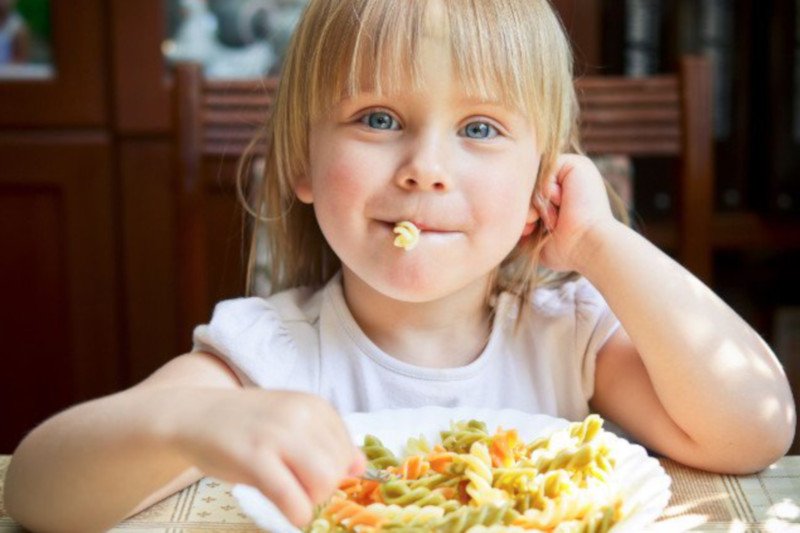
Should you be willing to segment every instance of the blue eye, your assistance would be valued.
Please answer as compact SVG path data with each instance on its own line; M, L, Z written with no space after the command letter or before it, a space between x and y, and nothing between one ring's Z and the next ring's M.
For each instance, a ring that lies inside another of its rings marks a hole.
M360 120L360 122L367 125L372 128L388 130L397 129L395 119L388 113L381 111L376 111L364 115Z
M487 122L477 121L465 125L464 132L467 137L477 139L485 139L492 138L498 135L497 129Z

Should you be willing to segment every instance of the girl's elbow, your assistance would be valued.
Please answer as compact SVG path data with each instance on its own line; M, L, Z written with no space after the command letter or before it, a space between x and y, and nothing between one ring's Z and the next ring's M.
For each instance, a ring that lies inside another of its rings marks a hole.
M743 425L742 431L749 437L743 443L742 449L747 451L748 458L743 458L742 464L748 465L740 474L752 474L764 470L779 460L789 452L794 440L796 429L796 414L794 402L790 400L782 404L781 408L772 411L769 416L764 418L760 424Z
M751 475L766 469L778 461L788 453L793 443L795 431L794 423L789 426L780 428L776 428L772 431L756 432L754 441L743 443L739 450L734 452L729 463L731 467L724 473L739 475Z
M95 531L99 532L108 531L108 527L94 527L85 522L85 517L73 516L63 516L57 510L53 510L56 506L45 497L36 496L37 491L33 489L24 477L24 473L13 469L14 457L6 473L6 478L3 484L2 502L6 514L26 530L47 533L70 532L79 531L89 533ZM71 521L71 517L79 520Z

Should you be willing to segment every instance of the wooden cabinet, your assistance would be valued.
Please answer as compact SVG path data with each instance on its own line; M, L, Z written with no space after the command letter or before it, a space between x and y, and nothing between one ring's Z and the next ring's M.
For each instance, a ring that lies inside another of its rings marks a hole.
M31 80L0 79L0 243L0 292L3 296L0 324L4 344L3 385L0 389L0 419L4 420L0 440L0 453L11 453L20 439L41 420L72 404L113 391L122 384L122 339L119 309L121 287L118 275L118 216L114 141L108 130L108 71L105 58L106 18L102 0L76 0L72 2L51 2L53 74L50 78Z

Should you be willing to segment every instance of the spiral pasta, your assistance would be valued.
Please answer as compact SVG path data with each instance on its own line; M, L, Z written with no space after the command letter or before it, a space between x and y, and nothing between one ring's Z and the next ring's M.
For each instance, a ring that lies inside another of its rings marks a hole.
M397 466L398 462L393 453L387 448L383 444L378 438L368 434L365 439L362 449L368 460L370 466L379 469L383 469L389 466Z
M487 503L501 505L509 500L508 494L501 490L492 487L493 476L491 459L486 445L479 441L475 441L470 448L470 453L461 455L460 460L466 464L464 475L469 481L465 488L466 492L471 498L470 503L477 506Z
M382 531L405 532L468 533L537 531L552 533L604 533L622 518L622 501L613 478L616 461L601 418L592 414L586 419L529 442L522 441L514 429L489 432L484 422L476 420L452 422L451 427L440 432L441 443L431 446L422 437L410 439L399 459L374 436L366 436L362 447L371 465L390 474L392 479L384 483L358 478L345 478L334 496L317 510L314 521L304 531L315 533L340 532L372 533Z
M397 236L394 240L393 244L398 247L403 248L407 251L409 251L415 247L418 243L421 230L413 223L409 221L401 221L394 226L393 231Z

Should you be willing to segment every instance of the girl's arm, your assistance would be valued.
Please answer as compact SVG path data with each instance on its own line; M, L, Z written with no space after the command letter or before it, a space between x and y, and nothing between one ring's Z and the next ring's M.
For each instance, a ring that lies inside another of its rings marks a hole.
M299 526L311 519L313 504L325 501L345 475L360 473L365 461L334 409L320 397L298 392L242 388L232 371L215 356L194 353L175 358L139 385L122 392L73 407L44 422L24 439L12 457L5 484L5 506L10 515L29 529L37 531L104 531L132 514L208 474L232 483L246 483L257 487L279 507L289 519Z
M598 353L593 406L648 447L689 465L713 471L740 473L759 471L784 454L791 443L795 426L795 410L788 382L776 357L754 330L702 282L637 233L611 217L602 180L592 162L583 156L562 156L551 197L559 212L546 215L553 235L544 252L544 263L561 270L576 270L586 277L603 295L623 326Z
M29 529L37 531L101 531L107 529L138 510L196 481L202 475L182 456L167 444L169 414L186 408L197 390L234 389L241 385L225 364L211 355L192 353L174 359L137 386L116 394L77 405L52 417L33 430L20 444L13 454L5 482L5 505L9 514Z
M787 380L778 361L767 345L741 318L704 284L634 231L618 222L611 222L597 227L586 236L585 251L578 268L601 292L623 325L598 354L593 407L626 429L643 444L686 464L708 470L733 473L748 473L761 470L786 453L794 435L795 411Z

